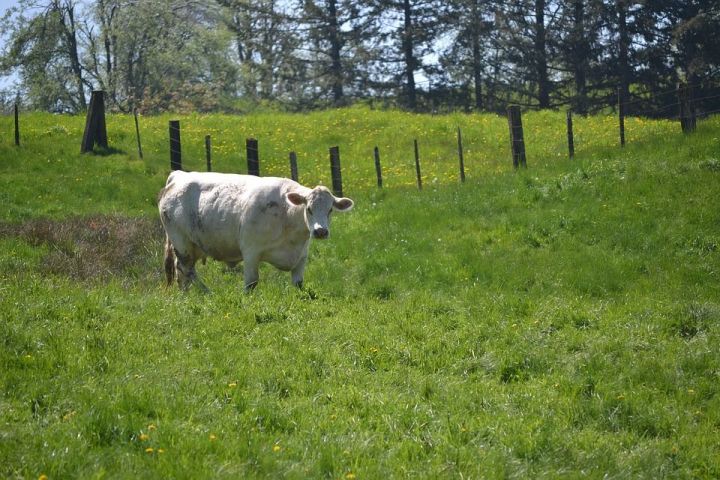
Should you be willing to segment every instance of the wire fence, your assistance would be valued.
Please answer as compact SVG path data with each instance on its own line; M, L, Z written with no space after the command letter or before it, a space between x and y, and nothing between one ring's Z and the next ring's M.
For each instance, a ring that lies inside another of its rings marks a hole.
M125 142L118 151L132 152L137 141L138 157L142 159L145 150L145 162L175 169L212 170L299 178L305 184L316 183L334 184L341 190L343 181L352 188L375 186L418 186L461 181L488 172L506 170L512 165L523 168L525 162L513 148L522 145L527 151L527 166L532 169L557 159L620 145L618 111L627 110L627 141L633 143L653 136L660 137L678 129L674 122L682 122L692 117L702 119L720 111L714 107L720 98L720 91L703 88L701 96L689 97L678 90L663 92L661 97L634 98L625 104L608 105L611 113L590 119L581 115L570 118L566 129L564 118L553 112L523 109L523 118L512 122L504 116L456 114L434 118L432 128L417 124L400 135L398 128L404 121L398 112L381 113L375 119L388 117L385 128L358 121L358 135L348 136L346 126L355 123L364 110L337 111L338 118L324 124L308 125L295 115L292 125L285 124L281 127L268 122L267 128L242 122L242 117L195 115L183 120L183 144L180 143L180 121L169 121L169 129L157 129L158 121L134 123L135 116L110 115L108 121L108 133L111 143L118 141L118 130ZM651 118L659 111L676 112L650 129L641 119L646 116ZM152 124L154 131L142 133L148 145L140 145L141 123ZM651 100L660 106L648 110L639 108ZM233 127L217 127L229 118L236 119ZM36 136L26 138L23 142L38 141ZM557 122L556 126L547 129L547 122ZM341 172L339 166L341 153L343 159ZM16 138L21 138L16 124ZM333 154L330 147L339 147ZM312 143L307 139L316 136Z

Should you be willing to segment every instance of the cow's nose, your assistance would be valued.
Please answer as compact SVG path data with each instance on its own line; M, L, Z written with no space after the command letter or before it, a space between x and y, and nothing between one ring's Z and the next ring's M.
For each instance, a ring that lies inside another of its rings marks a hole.
M314 229L313 234L314 238L320 239L324 239L328 237L329 233L328 229L323 227L319 227Z

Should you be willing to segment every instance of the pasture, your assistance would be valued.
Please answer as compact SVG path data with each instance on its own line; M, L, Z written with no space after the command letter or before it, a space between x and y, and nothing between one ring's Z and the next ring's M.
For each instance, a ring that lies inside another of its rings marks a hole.
M79 155L84 118L35 114L22 116L22 146L12 146L12 117L0 117L0 470L2 478L335 478L718 478L720 469L720 116L701 121L697 133L684 136L675 122L626 119L628 146L618 148L615 118L602 116L575 119L576 159L567 160L563 113L545 112L524 115L528 169L512 171L506 119L490 115L428 116L350 108L304 115L260 114L241 117L191 115L181 118L184 168L204 170L204 134L213 135L213 170L244 172L244 138L259 138L262 174L287 176L287 152L296 150L302 184L330 183L327 147L340 145L345 194L357 202L353 212L334 218L330 240L312 244L302 292L291 287L288 274L263 266L258 289L242 294L242 276L213 261L197 267L212 295L163 286L162 240L154 199L169 171L167 116L141 118L144 160L137 157L132 116L108 116L109 153ZM463 127L467 183L457 182L455 128ZM412 140L419 139L424 190L415 188ZM381 148L385 188L374 187L373 146Z

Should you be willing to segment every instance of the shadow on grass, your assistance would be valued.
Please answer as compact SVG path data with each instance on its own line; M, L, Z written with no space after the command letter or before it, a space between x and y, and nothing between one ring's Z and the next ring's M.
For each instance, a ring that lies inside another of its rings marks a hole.
M127 153L126 151L113 147L106 147L108 148L100 147L94 147L92 151L86 152L88 155L101 156L103 157L117 154L126 155Z

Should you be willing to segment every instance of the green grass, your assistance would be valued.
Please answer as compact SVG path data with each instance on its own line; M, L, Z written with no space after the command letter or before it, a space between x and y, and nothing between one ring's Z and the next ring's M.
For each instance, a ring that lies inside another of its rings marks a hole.
M720 185L720 116L701 122L697 133L684 137L675 123L629 118L627 148L618 148L613 117L575 118L576 160L567 161L563 114L547 112L524 115L529 169L512 171L506 120L490 115L423 116L356 108L305 115L182 116L183 161L187 169L204 170L203 135L212 134L215 170L244 172L244 137L258 137L263 174L287 175L287 151L297 150L302 182L330 184L327 147L340 145L346 194L357 202L353 212L335 218L330 241L312 243L304 292L291 288L288 274L263 266L259 288L243 295L241 276L212 261L198 270L213 294L183 293L162 286L162 239L154 201L168 171L167 117L141 118L145 160L137 158L132 117L108 117L111 155L78 154L84 119L40 114L23 115L22 147L12 147L12 118L0 117L0 254L0 478L51 478L405 478L716 478L720 476L720 209L716 208ZM455 127L463 127L468 182L457 183ZM387 188L374 189L372 146L380 146ZM420 143L425 189L415 189L412 138Z

